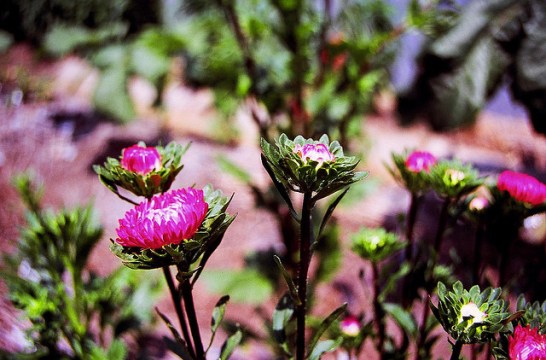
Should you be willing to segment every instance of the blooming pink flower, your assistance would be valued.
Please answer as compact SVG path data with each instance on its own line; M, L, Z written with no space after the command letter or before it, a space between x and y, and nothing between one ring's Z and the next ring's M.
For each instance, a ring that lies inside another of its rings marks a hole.
M119 226L116 230L118 237L115 241L122 246L156 249L166 245L179 243L192 238L204 219L208 210L208 205L205 201L203 191L191 188L172 190L163 194L157 195L143 202L126 212L125 217L119 220Z
M347 315L341 322L340 327L343 334L347 336L354 337L358 335L360 333L361 329L361 325L359 321L355 316L351 315Z
M322 165L322 163L327 162L334 161L335 157L329 150L328 146L322 143L316 143L314 144L306 144L304 145L296 144L294 148L294 152L298 154L304 162L307 162L308 160L315 161Z
M133 146L123 149L122 154L121 165L124 169L135 172L144 176L154 170L159 170L161 167L161 158L159 153L155 147L145 147L138 145L133 145Z
M513 335L509 337L509 356L510 360L546 360L546 335L542 335L538 333L538 328L530 328L530 326L524 327L518 325L515 329Z
M506 170L502 172L498 177L497 188L502 191L507 191L515 200L533 205L537 205L543 203L546 199L546 185L529 175L521 173Z
M436 164L437 160L435 156L428 152L422 151L413 151L407 158L405 164L407 169L412 172L417 173L422 171L429 172L431 167Z

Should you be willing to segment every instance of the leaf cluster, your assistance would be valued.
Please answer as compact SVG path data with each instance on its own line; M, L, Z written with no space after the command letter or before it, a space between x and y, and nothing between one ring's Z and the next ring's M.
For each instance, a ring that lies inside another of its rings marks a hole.
M464 289L461 282L457 281L453 286L453 290L448 290L444 284L440 282L438 284L438 306L430 305L434 314L446 332L456 341L463 344L470 344L490 342L494 339L495 334L502 332L509 332L513 330L510 321L511 314L508 310L508 303L501 299L502 290L499 288L487 288L482 292L477 284L468 290ZM473 316L465 317L461 314L461 309L465 304L473 303L478 307L480 311L486 314L483 321L474 321Z

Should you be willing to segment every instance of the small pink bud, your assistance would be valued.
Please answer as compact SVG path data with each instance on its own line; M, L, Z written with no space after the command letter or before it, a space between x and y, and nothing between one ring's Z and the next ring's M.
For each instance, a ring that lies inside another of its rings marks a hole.
M509 356L510 360L542 360L546 359L546 334L542 335L538 333L538 328L531 328L530 326L524 327L518 325L515 329L513 335L509 337Z
M487 198L482 196L477 196L471 200L468 206L470 211L476 212L480 212L486 208L489 204L489 202Z
M133 145L133 146L123 149L122 153L121 166L125 169L143 175L145 175L155 170L159 170L161 167L161 158L159 153L155 147L145 147L138 145Z
M306 162L309 160L318 162L320 166L325 162L330 162L335 160L335 156L331 153L326 145L322 143L317 143L313 144L306 144L302 146L300 144L296 144L294 148L294 152L298 154L303 161Z
M531 204L532 205L537 205L543 203L546 199L546 185L529 175L521 173L506 170L502 172L498 177L497 186L499 190L508 192L512 198L518 201Z
M355 316L351 315L347 315L341 322L340 327L343 334L350 337L354 337L358 336L361 330L361 325L359 321Z
M422 171L429 172L431 167L436 164L437 160L431 153L423 151L413 151L407 158L405 164L407 169L412 172L417 173Z

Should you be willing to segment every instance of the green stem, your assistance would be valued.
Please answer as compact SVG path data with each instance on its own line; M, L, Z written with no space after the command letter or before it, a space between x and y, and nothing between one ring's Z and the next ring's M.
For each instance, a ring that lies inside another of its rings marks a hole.
M458 340L457 340L453 346L452 349L452 354L450 358L450 360L459 360L463 344L463 343Z
M312 213L313 204L311 200L312 194L307 191L304 195L302 210L302 216L300 226L301 231L300 236L300 257L297 282L298 290L298 296L300 300L300 305L296 307L297 328L296 341L296 360L304 360L305 356L305 323L307 307L307 280L309 265L311 257L311 251L310 247L312 242Z
M195 358L195 351L191 341L191 339L183 310L182 309L182 300L180 296L180 291L175 287L171 272L168 266L164 266L163 269L164 275L169 288L174 307L177 314L184 338L186 342L186 345L191 356Z
M192 287L189 281L189 279L185 279L181 284L182 295L187 316L193 339L195 350L196 360L205 360L205 354L204 349L201 338L199 326L196 315L195 307L193 299L192 291Z

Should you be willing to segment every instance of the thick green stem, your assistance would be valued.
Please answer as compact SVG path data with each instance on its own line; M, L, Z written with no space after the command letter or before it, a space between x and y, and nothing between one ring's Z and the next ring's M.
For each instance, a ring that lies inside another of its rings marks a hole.
M384 353L385 327L384 318L385 314L381 303L379 300L380 289L379 276L379 270L378 266L376 262L372 262L374 297L373 305L374 311L374 320L376 325L377 333L377 349L380 355L380 359L384 359Z
M180 325L183 335L185 341L189 352L192 357L195 357L195 353L194 348L192 344L190 335L188 329L185 316L182 307L182 301L180 295L180 293L174 284L173 278L168 266L164 266L163 269L164 275L169 288L174 307L178 317Z
M193 339L194 346L195 350L196 360L205 360L205 354L204 349L201 338L199 326L196 315L195 307L193 299L192 291L192 287L188 279L181 282L181 287L182 295L187 316Z
M453 346L452 349L452 354L450 358L450 360L459 360L463 344L463 343L458 340L457 340Z
M297 328L296 347L296 360L304 360L305 356L305 323L307 307L307 278L311 255L311 247L313 233L312 230L312 213L313 204L311 200L312 194L307 192L304 195L300 228L301 229L300 238L300 257L297 280L298 292L298 296L300 300L300 305L296 307Z

